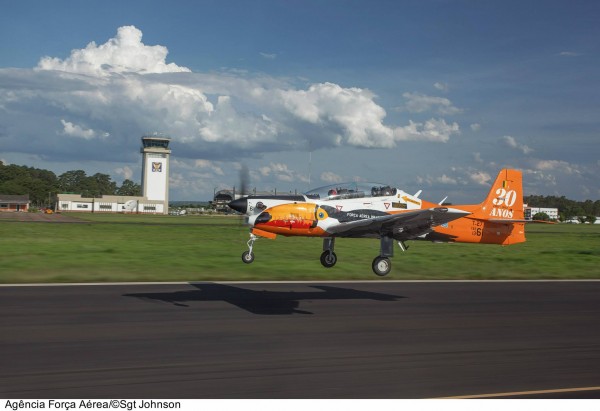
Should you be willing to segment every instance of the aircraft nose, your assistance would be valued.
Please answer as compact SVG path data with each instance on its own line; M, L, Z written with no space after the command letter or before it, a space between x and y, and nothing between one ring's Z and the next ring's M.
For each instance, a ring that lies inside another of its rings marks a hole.
M232 209L241 213L246 213L248 204L247 198L240 198L231 202L227 205Z

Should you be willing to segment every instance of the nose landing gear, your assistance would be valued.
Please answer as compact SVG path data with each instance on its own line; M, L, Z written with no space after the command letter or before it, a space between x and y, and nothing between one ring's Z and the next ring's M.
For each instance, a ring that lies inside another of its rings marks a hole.
M323 238L323 252L320 257L320 261L323 266L327 268L331 268L335 265L337 261L337 257L334 251L335 238Z
M253 262L254 261L253 246L254 243L258 238L259 237L252 233L250 233L250 238L248 242L247 243L249 250L244 252L241 257L243 262L247 264L249 264Z

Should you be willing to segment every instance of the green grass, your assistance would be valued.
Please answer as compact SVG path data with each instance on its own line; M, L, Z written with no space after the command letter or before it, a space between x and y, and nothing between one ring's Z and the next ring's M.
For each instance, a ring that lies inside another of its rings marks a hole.
M379 241L364 239L338 239L336 243L337 265L330 269L323 268L318 261L322 246L320 239L279 237L274 241L260 238L255 244L255 262L250 265L243 264L240 257L242 252L247 249L248 231L236 217L157 216L96 214L75 215L86 223L67 223L61 224L0 221L0 283L132 281L268 280L324 280L379 279L371 272L371 261L379 252ZM600 225L527 225L527 243L504 247L492 245L458 244L436 244L415 241L409 242L410 248L405 254L396 247L392 271L386 278L391 279L531 279L562 278L569 279L600 278Z

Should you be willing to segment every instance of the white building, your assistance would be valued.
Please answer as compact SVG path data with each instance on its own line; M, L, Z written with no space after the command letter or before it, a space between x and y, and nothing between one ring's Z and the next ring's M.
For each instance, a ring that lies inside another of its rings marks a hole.
M548 208L534 207L530 207L524 204L524 218L527 220L532 220L534 215L538 213L544 213L548 216L550 220L558 220L559 217L557 208Z
M107 213L124 212L160 214L168 214L169 166L169 157L171 152L169 148L170 138L162 136L142 136L142 147L140 151L142 155L142 197L105 195L98 198L85 198L78 194L57 194L57 211L103 212Z

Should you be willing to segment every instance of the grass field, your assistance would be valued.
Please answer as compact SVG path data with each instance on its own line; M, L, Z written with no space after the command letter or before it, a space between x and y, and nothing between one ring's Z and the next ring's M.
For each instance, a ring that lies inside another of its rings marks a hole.
M318 260L323 247L320 239L278 237L276 241L261 239L255 243L255 263L248 265L242 263L240 256L247 249L248 231L236 217L156 216L109 214L75 214L86 223L52 223L0 221L0 283L142 281L266 280L365 280L380 279L371 272L371 263L379 250L379 240L359 239L338 239L336 243L337 265L330 269L323 268ZM396 247L392 270L386 279L581 279L600 278L600 225L527 225L527 243L505 247L492 245L454 244L437 244L415 241L409 242L410 249L404 253Z

